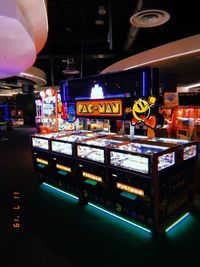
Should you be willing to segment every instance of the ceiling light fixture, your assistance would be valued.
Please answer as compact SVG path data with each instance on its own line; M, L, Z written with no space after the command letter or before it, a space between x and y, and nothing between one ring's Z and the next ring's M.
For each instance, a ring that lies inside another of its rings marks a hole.
M148 28L152 27L159 26L167 22L170 18L170 14L167 12L163 10L159 9L149 9L147 10L143 10L136 13L130 18L130 22L134 27L141 28Z
M95 20L95 24L99 26L104 24L104 20L100 18L99 18Z
M75 62L74 58L67 58L66 63L67 61L67 67L66 69L62 71L65 75L75 75L80 73L80 71L76 69L75 68ZM64 62L64 60L61 61Z
M101 15L105 15L106 13L106 7L104 5L100 5L98 8L98 13Z

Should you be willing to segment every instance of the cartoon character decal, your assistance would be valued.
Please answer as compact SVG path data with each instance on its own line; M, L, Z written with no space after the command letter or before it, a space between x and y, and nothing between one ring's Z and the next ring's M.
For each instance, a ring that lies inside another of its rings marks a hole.
M65 120L67 119L67 103L62 103L61 112L61 118Z
M155 115L151 115L151 109L156 103L156 99L154 96L150 96L147 100L145 99L139 98L138 100L134 101L132 109L129 109L129 111L132 111L133 117L132 121L132 125L140 124L141 126L144 125L153 129L156 127L157 123L157 119Z
M67 121L70 123L74 122L76 119L76 118L75 103L69 103L67 106Z

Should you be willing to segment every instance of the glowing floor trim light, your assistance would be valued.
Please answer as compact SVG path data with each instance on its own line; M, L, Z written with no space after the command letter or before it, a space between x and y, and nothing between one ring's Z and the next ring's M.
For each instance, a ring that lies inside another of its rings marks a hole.
M168 232L172 229L178 224L190 215L190 213L188 212L181 217L175 222L167 228L166 228L165 232L167 233Z
M122 217L119 216L104 209L93 204L89 202L88 204L91 206L100 210L103 211L103 212L115 217L125 222L130 224L131 225L136 227L149 233L152 233L150 230L144 227L139 225L127 220Z
M71 194L57 188L53 186L46 183L41 183L44 185L51 188L64 194L73 198L77 199L78 201L79 198Z

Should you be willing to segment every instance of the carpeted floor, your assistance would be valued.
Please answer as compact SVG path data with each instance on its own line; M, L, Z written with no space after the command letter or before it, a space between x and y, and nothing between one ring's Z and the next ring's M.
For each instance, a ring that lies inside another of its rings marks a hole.
M157 266L161 267L184 266L192 266L199 262L200 225L199 192L197 192L195 204L196 208L196 212L190 215L182 224L162 238L156 238L121 221L99 211L90 206L81 206L76 199L65 197L61 194L56 193L52 190L48 190L39 185L38 179L34 171L32 161L30 147L30 137L31 133L36 132L34 128L22 126L15 129L7 133L8 141L0 142L0 217L1 223L0 234L0 238L4 251L1 251L0 267L33 267L118 267L132 267ZM13 228L13 223L20 223L20 227Z

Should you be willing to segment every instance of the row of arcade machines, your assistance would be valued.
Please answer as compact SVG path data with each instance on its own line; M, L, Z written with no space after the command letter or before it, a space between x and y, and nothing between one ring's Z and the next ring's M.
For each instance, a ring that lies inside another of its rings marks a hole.
M168 227L187 212L192 210L195 192L195 181L198 156L198 143L174 139L156 138L150 138L142 136L136 136L131 141L129 135L119 135L112 133L83 131L73 132L61 132L46 134L41 134L37 133L31 136L32 155L35 169L39 177L40 181L56 187L77 197L82 204L91 203L112 213L128 220L134 223L138 222L140 228L156 233L164 233Z
M160 112L164 114L166 123L165 128L162 132L166 136L186 140L200 141L200 93L170 93L166 92L164 95L164 105L160 107Z
M198 142L165 138L157 138L150 134L140 136L134 134L137 126L146 128L152 132L158 127L162 127L163 117L158 111L159 99L153 95L153 91L149 88L157 83L151 82L152 72L149 68L97 76L83 79L73 80L60 91L62 102L62 117L66 122L74 125L73 129L59 129L58 122L57 96L55 91L49 90L43 93L43 107L41 115L43 130L31 136L31 147L34 166L39 178L40 182L63 191L78 199L81 204L89 204L106 211L114 216L127 221L145 231L160 234L170 230L177 220L184 218L193 207L196 183L198 158ZM105 122L101 128L90 126L94 123L88 123L88 121L100 120ZM129 122L129 132L124 131L127 121ZM109 127L115 123L119 130ZM116 95L110 95L113 91Z

